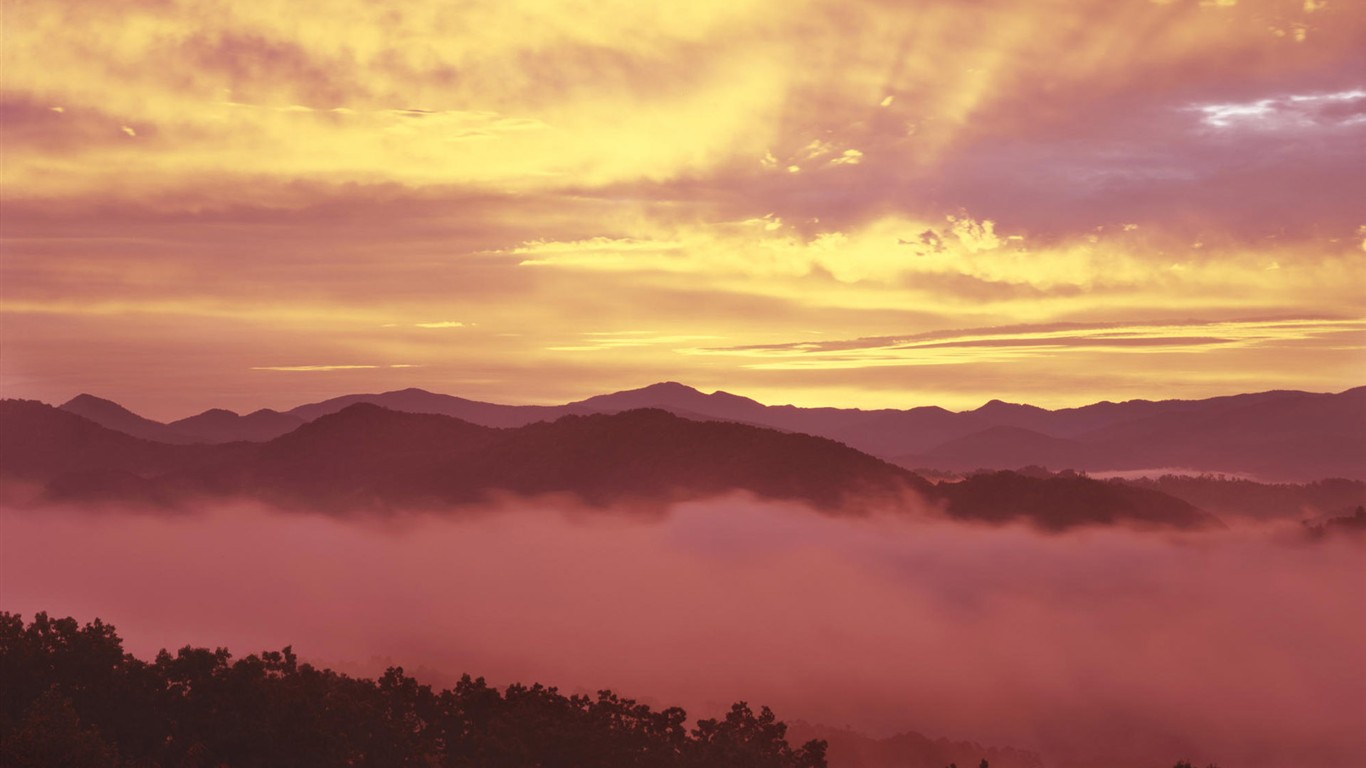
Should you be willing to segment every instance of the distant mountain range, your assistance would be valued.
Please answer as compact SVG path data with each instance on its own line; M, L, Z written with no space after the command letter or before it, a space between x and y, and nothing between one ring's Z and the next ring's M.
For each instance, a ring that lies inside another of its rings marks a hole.
M266 408L244 415L223 409L211 409L197 415L169 423L161 423L141 416L114 402L86 394L82 394L63 404L60 409L86 418L110 429L144 439L175 444L213 444L240 441L266 441L290 432L309 420L290 413L282 413Z
M146 439L180 444L266 441L355 404L368 403L396 411L446 415L486 427L513 428L572 415L608 414L643 408L659 409L693 421L726 421L828 438L906 468L957 471L1018 468L1034 465L1091 472L1178 469L1251 475L1267 481L1311 481L1331 476L1366 480L1366 386L1335 394L1275 391L1198 400L1103 402L1077 408L1051 410L994 400L973 411L954 412L936 407L873 410L771 406L725 392L707 393L670 381L557 406L515 406L487 403L415 389L340 397L279 412L264 409L244 416L218 409L168 424L147 420L110 401L83 394L60 407L106 427Z
M1048 529L1119 522L1187 528L1219 524L1191 504L1158 491L1076 477L1030 477L1010 472L981 474L956 483L933 485L915 473L826 438L724 421L702 421L651 408L567 416L517 427L488 427L446 415L397 411L366 402L347 403L269 441L187 445L146 439L105 427L82 415L33 401L0 400L0 477L38 488L44 501L185 506L206 498L257 498L277 505L345 513L399 509L446 509L504 496L567 495L591 505L660 505L742 491L764 499L799 501L831 514L932 507L958 518L996 523L1023 520ZM79 407L155 432L123 411L86 400Z

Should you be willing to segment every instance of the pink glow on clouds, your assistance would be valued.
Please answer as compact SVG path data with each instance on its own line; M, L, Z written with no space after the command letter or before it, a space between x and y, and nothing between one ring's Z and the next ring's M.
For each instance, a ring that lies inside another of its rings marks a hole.
M1039 750L1052 766L1163 765L1182 757L1244 767L1360 765L1366 755L1366 558L1350 541L1309 546L1267 529L1171 537L1111 530L1057 536L920 521L831 519L793 508L734 500L682 506L661 521L528 507L458 520L424 517L382 523L224 507L197 516L3 512L3 609L111 620L140 657L185 644L226 645L239 655L292 643L304 658L370 674L391 662L441 685L465 670L500 683L537 680L572 690L609 686L648 701L684 704L694 715L713 713L737 698L774 706L782 717L853 726L875 734L906 730Z
M1362 317L1366 123L1366 16L1352 0L972 0L811 0L697 0L683 4L539 1L392 4L346 0L311 6L169 0L106 4L50 0L8 4L0 90L5 215L0 223L0 394L59 402L86 390L162 419L220 406L244 410L409 386L515 403L561 402L668 379L807 405L958 407L995 398L1057 406L1140 397L1206 397L1269 387L1335 391L1358 385L1366 350L1360 334L1228 345L1200 350L1092 350L1063 342L1024 360L952 350L909 361L776 368L750 355L694 355L696 346L753 347L1035 323L1154 323ZM647 331L649 342L594 349L593 338Z

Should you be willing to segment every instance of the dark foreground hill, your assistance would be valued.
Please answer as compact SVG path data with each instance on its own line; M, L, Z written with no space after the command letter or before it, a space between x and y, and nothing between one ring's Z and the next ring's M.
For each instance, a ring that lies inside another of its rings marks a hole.
M501 690L465 675L452 689L436 691L393 667L377 680L354 678L300 662L290 648L234 660L228 650L186 647L145 662L125 653L113 627L98 621L81 626L72 618L52 619L41 612L26 626L19 615L0 612L0 765L84 768L339 766L438 766L456 768L504 766L635 766L639 768L825 768L825 744L816 740L795 748L786 741L786 726L766 707L757 712L741 701L721 718L700 720L690 729L688 714L676 706L659 710L604 690L593 696L565 696L553 688L515 684Z
M230 452L222 446L182 446L140 438L104 427L82 416L35 401L0 400L0 474L7 478L44 483L59 477L87 474L120 475L148 478L192 466L201 461L219 461Z
M654 507L740 491L765 499L801 502L831 514L940 509L955 517L997 523L1024 521L1055 530L1079 525L1125 523L1191 528L1218 523L1195 507L1159 492L1082 478L1044 479L1005 473L979 475L951 485L934 486L916 474L831 440L732 423L695 421L652 409L562 418L511 429L491 428L440 415L401 413L362 403L316 419L271 442L181 446L143 440L104 428L66 412L32 401L0 401L0 476L40 486L46 500L85 503L185 506L206 498L252 498L287 507L339 512L444 509L483 502L493 497L567 495L592 506L641 505Z
M908 492L930 493L932 487L916 475L827 439L788 434L731 423L690 421L658 410L639 410L609 415L571 416L514 429L485 428L450 417L400 413L361 403L317 420L237 461L172 478L190 488L262 493L280 503L398 506L417 507L478 502L494 491L526 496L568 493L592 505L664 502L708 497L743 490L762 498L801 501L826 510L900 504Z
M959 482L941 484L938 489L948 501L950 509L973 510L972 518L992 523L1027 521L1047 530L1061 530L1081 525L1105 525L1124 523L1148 527L1194 528L1220 524L1217 520L1182 500L1155 490L1130 486L1119 482L1099 481L1078 475L1038 478L1007 471L975 474Z
M827 511L865 510L871 505L897 507L934 488L915 474L826 439L728 423L692 421L651 409L609 415L571 416L510 430L484 427L450 417L396 412L367 404L355 404L265 443L181 446L143 440L107 429L63 411L30 401L0 402L0 468L7 476L44 485L50 498L74 501L166 503L208 497L251 497L282 505L340 511L435 508L476 503L501 494L529 497L564 493L591 505L659 504L743 491L762 498L803 502Z

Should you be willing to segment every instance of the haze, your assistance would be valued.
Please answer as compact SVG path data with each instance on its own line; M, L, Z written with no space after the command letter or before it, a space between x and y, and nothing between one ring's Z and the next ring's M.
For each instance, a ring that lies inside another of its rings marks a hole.
M293 644L303 659L370 675L392 661L438 686L464 674L621 693L711 717L739 699L773 706L780 717L883 735L904 731L1039 751L1053 768L1164 768L1181 759L1233 768L1366 766L1366 556L1366 477L1366 8L1360 0L409 0L114 0L0 0L0 408L11 427L0 431L0 610L111 621L139 656L192 643L247 653ZM965 520L1029 519L1067 532L957 524L932 516L855 518L847 492L909 487ZM577 493L605 510L526 502L380 518L313 513L485 502L487 493ZM1288 487L1198 479L1107 485L1063 470L1155 473L1157 467L1233 473ZM37 683L1 717L7 725L63 703ZM606 404L606 414L494 433ZM118 506L142 502L203 508L175 515ZM829 511L723 494L739 489Z
M1179 535L1106 528L1057 535L908 518L833 519L796 506L757 503L738 498L682 505L663 517L514 504L473 515L343 519L236 506L166 517L132 510L3 512L0 569L7 610L102 618L118 625L130 651L143 656L187 644L229 647L239 654L292 644L304 658L365 674L395 663L438 685L466 671L498 682L540 681L572 690L610 687L645 700L684 704L695 715L714 714L738 698L771 705L783 716L885 735L902 730L1041 751L1050 766L1152 766L1183 757L1251 768L1293 765L1352 766L1366 759L1366 659L1366 559L1358 542L1331 540L1309 545L1294 530L1264 527Z

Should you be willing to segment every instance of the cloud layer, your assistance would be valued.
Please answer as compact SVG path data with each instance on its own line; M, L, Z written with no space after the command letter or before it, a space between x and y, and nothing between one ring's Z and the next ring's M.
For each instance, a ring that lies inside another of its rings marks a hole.
M903 729L1039 750L1061 768L1166 764L1179 758L1265 768L1303 762L1327 767L1357 765L1366 754L1362 735L1366 593L1360 548L1347 540L1310 545L1268 529L1167 536L1106 529L1059 535L908 520L828 518L803 509L733 500L684 505L662 519L544 507L506 508L460 519L342 520L237 507L184 516L4 511L3 608L26 613L41 610L112 621L139 655L187 643L229 646L240 653L292 643L302 656L369 673L394 662L440 683L466 670L504 682L539 680L573 690L613 686L631 696L687 705L696 714L718 711L736 698L775 706L781 715L884 733Z
M1366 21L1348 2L1076 0L1052 2L701 2L670 10L630 3L504 2L391 6L357 0L228 8L195 0L111 3L94 11L62 1L9 6L0 107L4 128L4 355L0 374L6 393L56 400L89 388L168 418L211 406L258 407L281 388L271 369L329 366L298 389L332 394L402 383L521 401L557 401L668 378L797 401L907 406L956 390L960 402L1035 394L1001 385L1039 379L1055 405L1155 391L1178 379L1190 397L1264 384L1338 390L1359 382L1360 340L1244 355L1208 348L1209 365L1079 365L1072 354L1028 370L941 355L956 374L918 383L923 370L845 374L764 370L685 353L700 336L734 346L895 335L1024 323L1192 321L1191 325L1266 317L1362 318L1362 156L1366 149L1366 64L1359 43ZM645 330L657 342L586 356L580 336ZM392 365L423 365L423 375L396 380Z

